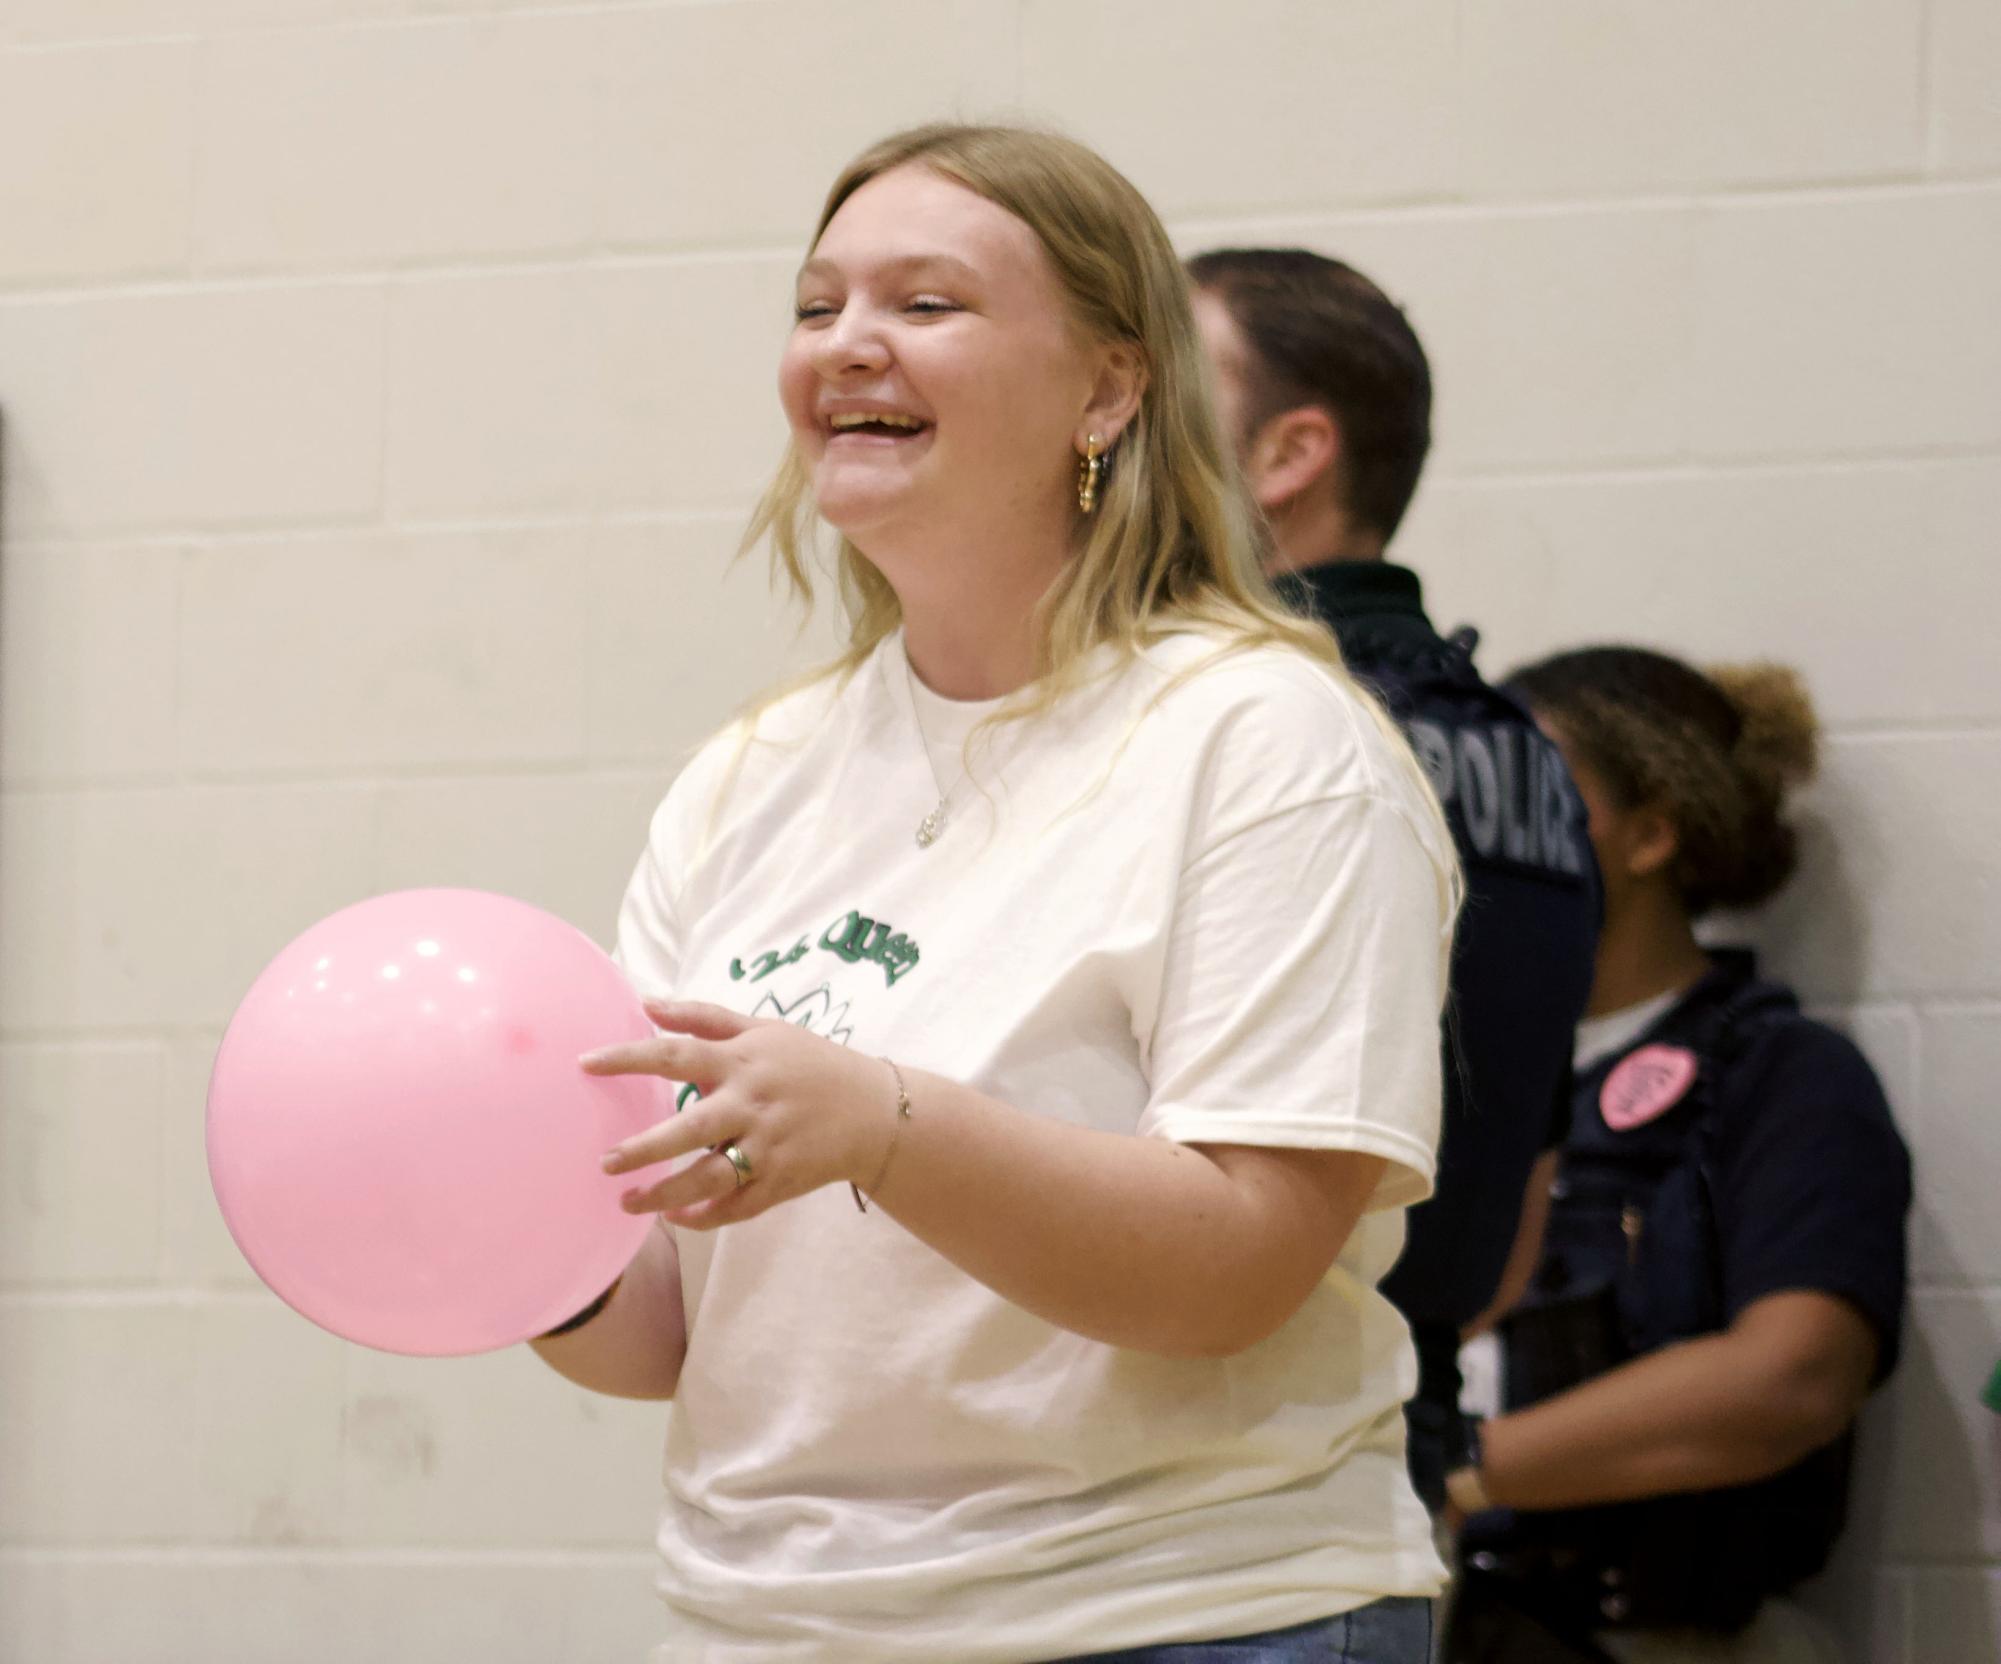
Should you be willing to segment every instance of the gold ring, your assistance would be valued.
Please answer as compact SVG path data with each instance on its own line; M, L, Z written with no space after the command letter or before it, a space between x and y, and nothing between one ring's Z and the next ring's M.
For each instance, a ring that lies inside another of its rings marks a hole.
M747 1155L732 1141L721 1146L720 1152L729 1162L732 1168L737 1189L741 1189L753 1176L753 1167Z

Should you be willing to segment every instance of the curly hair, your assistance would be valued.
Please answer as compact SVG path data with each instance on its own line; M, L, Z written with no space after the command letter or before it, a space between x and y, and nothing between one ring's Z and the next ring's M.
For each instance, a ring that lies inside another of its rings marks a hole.
M1783 812L1788 792L1811 777L1817 765L1819 727L1807 690L1794 670L1772 663L1712 667L1706 674L1672 657L1639 647L1608 646L1561 653L1514 672L1507 684L1575 749L1622 807L1656 806L1676 827L1678 847L1670 875L1691 918L1719 907L1751 907L1771 897L1787 882L1797 865L1797 836Z

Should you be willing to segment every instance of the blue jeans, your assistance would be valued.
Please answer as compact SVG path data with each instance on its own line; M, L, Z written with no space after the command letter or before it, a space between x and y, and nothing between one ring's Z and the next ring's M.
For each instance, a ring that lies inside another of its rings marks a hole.
M1073 1658L1056 1664L1428 1664L1431 1646L1432 1602L1416 1597L1390 1597L1333 1617L1261 1634L1216 1640L1152 1645Z

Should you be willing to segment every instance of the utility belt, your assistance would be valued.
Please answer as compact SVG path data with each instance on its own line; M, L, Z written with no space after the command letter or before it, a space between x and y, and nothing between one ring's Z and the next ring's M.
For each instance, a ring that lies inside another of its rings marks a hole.
M1513 1607L1577 1646L1606 1629L1686 1626L1728 1633L1748 1624L1764 1598L1821 1569L1844 1523L1849 1444L1845 1438L1778 1476L1751 1485L1587 1508L1528 1513L1496 1510L1469 1519L1460 1543L1469 1613L1483 1605ZM1505 1324L1508 1405L1519 1408L1599 1376L1636 1355L1626 1340L1616 1288L1606 1288L1524 1310Z
M1460 1545L1464 1582L1460 1599L1520 1610L1575 1646L1608 1629L1679 1627L1730 1633L1748 1624L1773 1586L1766 1565L1767 1533L1777 1527L1758 1509L1732 1505L1737 1492L1650 1499L1643 1503L1516 1518L1497 1531L1498 1521L1470 1522Z
M1611 1655L1592 1638L1561 1635L1522 1610L1487 1600L1479 1588L1467 1588L1463 1582L1454 1594L1439 1658L1442 1664L1617 1664Z

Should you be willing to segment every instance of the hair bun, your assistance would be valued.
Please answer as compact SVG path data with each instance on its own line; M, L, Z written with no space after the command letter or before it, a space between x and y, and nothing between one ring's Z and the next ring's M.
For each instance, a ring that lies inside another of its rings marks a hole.
M1791 668L1770 661L1709 667L1707 674L1736 710L1742 725L1733 750L1733 762L1768 789L1774 799L1782 797L1786 790L1813 778L1818 762L1820 724L1802 678Z

